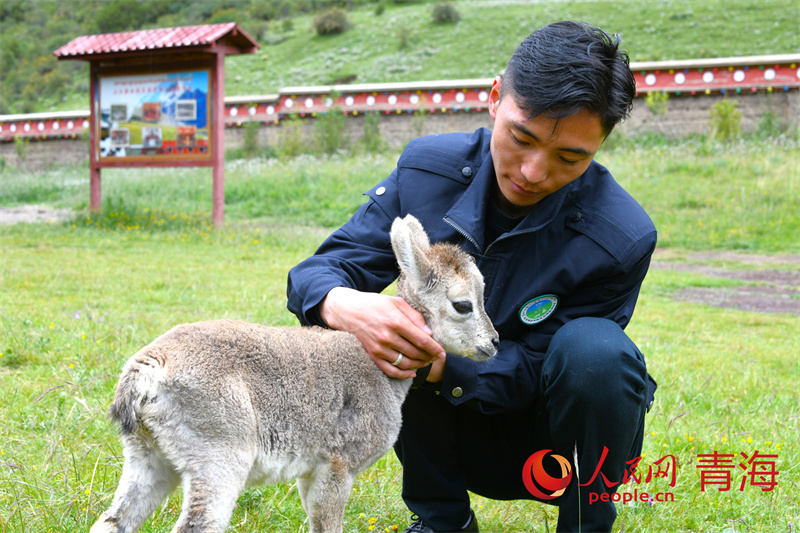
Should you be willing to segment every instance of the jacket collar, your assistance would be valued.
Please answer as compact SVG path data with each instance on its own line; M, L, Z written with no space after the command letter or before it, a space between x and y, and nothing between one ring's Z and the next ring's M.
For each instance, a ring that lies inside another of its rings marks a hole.
M476 248L479 253L484 253L491 243L485 243L485 233L487 210L492 185L496 180L491 153L488 149L486 155L474 178L461 196L445 215L444 220L467 238ZM581 177L542 199L509 235L513 235L537 231L553 221L561 209L567 195L577 181L584 179Z

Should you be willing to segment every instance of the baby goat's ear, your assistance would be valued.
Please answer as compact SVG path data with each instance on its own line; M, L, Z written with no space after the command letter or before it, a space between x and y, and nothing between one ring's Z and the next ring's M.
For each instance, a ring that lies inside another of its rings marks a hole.
M428 237L419 221L411 215L407 215L404 219L396 218L392 225L391 232L391 241L394 252L401 270L409 279L412 284L417 287L426 287L430 268L430 263L425 252L431 247Z

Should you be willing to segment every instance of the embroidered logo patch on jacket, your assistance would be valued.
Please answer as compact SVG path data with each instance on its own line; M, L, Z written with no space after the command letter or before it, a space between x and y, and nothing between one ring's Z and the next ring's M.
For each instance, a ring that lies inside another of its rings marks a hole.
M524 324L531 325L537 324L548 318L557 308L559 301L558 295L547 295L539 296L525 303L519 310L519 318Z

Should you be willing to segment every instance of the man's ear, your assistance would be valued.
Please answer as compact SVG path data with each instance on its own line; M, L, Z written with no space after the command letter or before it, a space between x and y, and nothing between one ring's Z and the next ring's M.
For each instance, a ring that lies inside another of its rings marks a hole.
M496 119L497 108L500 102L501 89L502 83L502 78L498 75L493 81L491 90L489 96L489 112L492 119Z

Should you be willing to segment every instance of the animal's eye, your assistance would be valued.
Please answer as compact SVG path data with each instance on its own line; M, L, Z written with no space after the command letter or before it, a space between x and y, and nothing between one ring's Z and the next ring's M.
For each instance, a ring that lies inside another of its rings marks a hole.
M457 312L461 314L465 314L469 313L473 311L473 307L471 301L457 301L452 303L453 307Z

